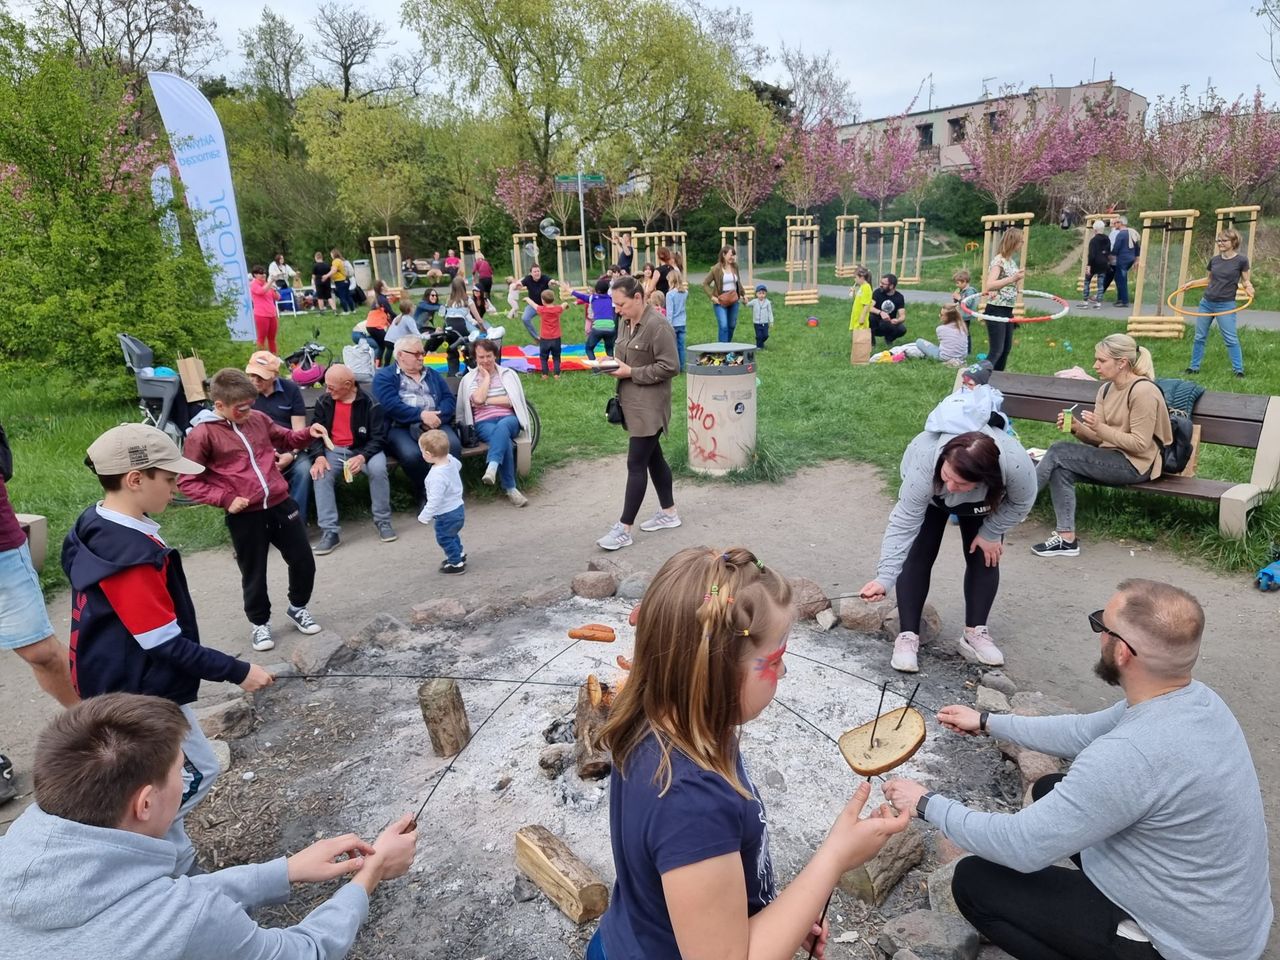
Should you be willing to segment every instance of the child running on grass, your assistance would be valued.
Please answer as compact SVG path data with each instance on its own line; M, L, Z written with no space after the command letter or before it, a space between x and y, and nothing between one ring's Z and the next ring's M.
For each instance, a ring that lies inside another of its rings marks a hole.
M542 291L540 303L526 297L526 303L533 306L539 318L539 353L542 379L547 380L551 358L554 357L554 375L556 380L560 380L561 366L562 340L561 318L566 306L555 304L555 296L550 289Z
M739 750L739 728L767 708L786 669L783 659L792 619L789 582L742 547L723 551L694 546L672 556L654 577L637 616L633 666L600 737L616 765L610 783L610 835L617 878L609 906L587 951L587 960L639 960L658 957L751 956L784 958L811 947L821 956L828 930L817 922L830 893L844 872L870 860L890 836L907 828L911 813L884 805L867 820L858 819L871 788L862 782L807 866L783 892L776 888L765 809Z
M460 462L450 454L449 439L444 432L437 429L423 433L418 441L423 457L431 466L425 482L426 502L418 518L422 524L433 524L438 545L445 551L445 557L439 568L442 573L453 574L465 573L466 557L459 534L465 522L465 510L463 500L463 487L460 475Z
M962 366L967 358L969 331L959 308L953 303L942 307L939 314L939 325L936 329L937 345L923 338L916 341L915 345L926 357L943 362L956 367Z

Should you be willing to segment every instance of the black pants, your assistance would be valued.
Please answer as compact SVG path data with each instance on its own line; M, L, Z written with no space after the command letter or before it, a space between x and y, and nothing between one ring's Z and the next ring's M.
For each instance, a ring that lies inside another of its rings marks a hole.
M906 335L906 323L897 323L885 320L879 317L873 316L869 318L872 335L872 342L873 346L877 336L883 337L886 347L891 347L894 341Z
M922 610L929 591L932 569L940 549L951 511L935 502L928 506L919 531L909 551L896 585L901 631L919 633ZM982 550L968 552L973 540L980 530L984 517L967 513L962 506L958 511L962 546L966 565L963 586L966 610L965 625L971 627L986 625L999 587L999 566L986 567Z
M988 360L996 371L1004 371L1012 347L1015 324L1005 321L984 321L989 339ZM1013 308L988 305L984 312L992 316L1013 317Z
M1152 944L1132 941L1116 935L1117 926L1129 916L1100 892L1082 871L1055 866L1027 874L972 856L957 863L952 885L955 902L966 919L982 934L1018 960L1161 960ZM1040 778L1032 787L1033 798L1038 801L1062 779L1061 773ZM1079 866L1078 854L1071 858Z
M768 324L754 324L756 341L757 348L764 348L766 342L769 336L770 328Z
M380 366L386 366L390 364L393 357L394 343L386 342L386 330L373 328L366 329L366 335L375 343L375 356Z
M539 353L543 377L552 371L549 368L549 360L554 356L554 375L558 377L561 371L562 340L559 336L554 338L539 338Z
M288 598L291 606L305 607L311 598L315 576L315 561L306 533L305 522L294 499L288 498L267 510L252 509L225 516L242 582L244 609L250 622L257 626L270 621L271 607L267 583L267 568L269 549L273 545L280 553L288 567Z
M665 459L660 443L661 433L644 437L630 436L627 463L628 477L626 487L623 512L620 519L623 524L630 525L634 523L645 495L648 481L651 477L661 508L669 509L674 505L672 472Z

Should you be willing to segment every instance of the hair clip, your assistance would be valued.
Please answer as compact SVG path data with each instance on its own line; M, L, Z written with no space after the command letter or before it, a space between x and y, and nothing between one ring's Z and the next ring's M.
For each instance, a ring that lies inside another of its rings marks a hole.
M750 635L750 630L748 629L744 629L741 631L741 635L745 637L749 637Z
M760 572L764 572L765 568L764 563L758 558L754 561Z
M729 554L726 552L721 554L721 559L729 564L730 560Z

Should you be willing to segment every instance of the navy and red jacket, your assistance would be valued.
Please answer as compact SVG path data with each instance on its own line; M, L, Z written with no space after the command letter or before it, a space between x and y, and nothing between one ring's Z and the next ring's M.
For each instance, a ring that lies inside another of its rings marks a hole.
M135 527L101 517L96 506L84 510L63 543L62 566L72 586L72 619L70 635L70 666L72 683L82 698L113 692L156 695L184 705L198 699L200 680L240 683L248 676L250 664L200 644L195 611L178 553L145 529L145 521Z

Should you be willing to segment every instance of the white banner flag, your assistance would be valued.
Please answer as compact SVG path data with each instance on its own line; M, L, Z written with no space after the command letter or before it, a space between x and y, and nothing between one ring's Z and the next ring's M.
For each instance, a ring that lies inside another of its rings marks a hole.
M148 78L172 145L189 208L196 213L196 226L202 250L215 267L215 288L219 294L229 294L236 304L236 311L228 322L233 340L253 341L255 337L252 307L248 289L249 280L224 133L215 111L198 89L180 76L164 72L150 72Z

